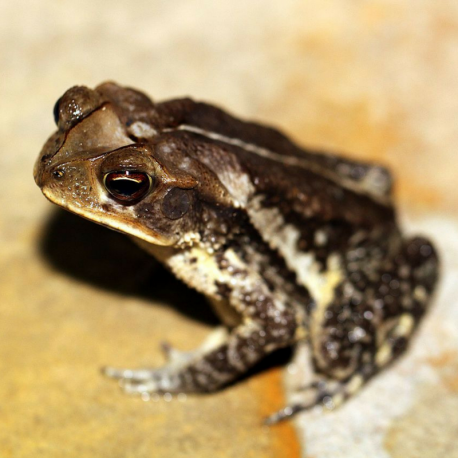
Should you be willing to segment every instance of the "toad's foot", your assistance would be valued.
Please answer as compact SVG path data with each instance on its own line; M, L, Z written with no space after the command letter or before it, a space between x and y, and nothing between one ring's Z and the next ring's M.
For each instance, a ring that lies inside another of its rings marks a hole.
M127 369L105 368L103 373L111 378L119 380L120 385L125 392L129 394L139 394L164 393L181 391L179 387L183 384L180 379L180 371L176 366L171 364L157 369L134 369L136 370Z
M122 381L127 381L138 382L147 381L154 377L154 374L158 369L150 368L131 369L125 368L103 367L102 372L105 376ZM167 363L171 366L180 366L184 365L193 359L197 355L199 354L199 350L186 352L175 349L170 343L163 341L161 344L161 349L166 359Z
M272 425L295 416L297 413L309 410L320 406L326 410L331 411L338 407L349 397L363 384L364 380L362 374L356 374L344 382L335 381L328 379L321 379L299 389L297 393L301 395L301 399L267 417L264 422L267 425Z
M200 347L194 351L185 352L175 349L172 345L167 342L162 342L161 349L165 356L167 364L162 367L156 368L141 368L137 369L106 367L102 369L102 373L106 376L119 381L120 385L126 393L135 394L178 392L207 391L205 386L196 386L192 379L199 376L193 368L198 362L202 362L204 356L227 340L228 333L225 328L221 327L216 329L211 333Z
M134 369L107 367L102 369L102 373L110 378L118 380L121 386L126 393L133 394L172 392L176 390L181 384L179 379L179 375L183 368L199 354L199 350L187 352L180 351L171 346L168 342L162 342L161 348L167 360L167 364L160 368L146 368Z

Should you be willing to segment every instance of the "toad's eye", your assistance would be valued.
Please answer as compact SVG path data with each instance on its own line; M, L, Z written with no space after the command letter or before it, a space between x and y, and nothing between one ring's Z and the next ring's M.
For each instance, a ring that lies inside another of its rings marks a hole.
M134 202L139 200L146 195L151 188L153 183L151 177L147 174L143 172L131 171L114 171L116 172L107 173L104 177L104 186L111 195L118 200L128 203Z

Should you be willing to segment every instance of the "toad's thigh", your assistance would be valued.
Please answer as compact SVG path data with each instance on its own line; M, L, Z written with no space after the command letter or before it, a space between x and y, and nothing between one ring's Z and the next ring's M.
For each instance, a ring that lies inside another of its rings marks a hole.
M320 311L319 307L312 312L310 332L314 362L318 371L339 380L346 379L363 368L367 371L372 372L386 365L402 353L427 308L437 276L437 257L433 247L426 239L416 238L404 242L398 253L381 263L377 272L370 272L362 263L359 269L346 272L345 280L336 287L333 301Z

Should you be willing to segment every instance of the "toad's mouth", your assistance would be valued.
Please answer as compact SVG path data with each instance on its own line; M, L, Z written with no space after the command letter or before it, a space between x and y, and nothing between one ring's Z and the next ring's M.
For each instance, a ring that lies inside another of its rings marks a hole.
M84 207L67 202L64 198L57 196L45 187L41 190L45 196L49 201L70 212L115 231L135 237L153 245L170 246L173 242L155 231L149 229L146 232L143 227L138 223L127 222L115 217L111 214L103 211L104 210Z

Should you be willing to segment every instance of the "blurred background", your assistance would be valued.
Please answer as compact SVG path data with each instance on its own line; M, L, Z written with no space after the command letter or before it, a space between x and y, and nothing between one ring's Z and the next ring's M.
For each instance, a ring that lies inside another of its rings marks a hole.
M46 0L0 1L0 209L0 453L1 457L58 456L290 457L418 457L458 456L458 309L457 305L458 211L457 175L458 113L458 3L453 0L373 0L243 0L133 0L129 2ZM395 174L400 219L408 232L421 232L432 238L442 253L443 274L435 305L407 357L372 383L364 393L335 414L310 413L295 422L270 429L260 426L260 419L285 403L282 369L274 362L256 375L217 395L170 402L159 399L146 403L126 397L96 372L104 364L135 366L162 364L158 341L169 340L184 350L195 347L215 322L202 300L167 276L125 238L53 208L41 194L32 179L32 166L44 142L54 129L52 109L55 102L71 85L82 84L92 87L107 80L138 88L157 100L187 96L217 104L239 116L278 126L300 144L388 165ZM116 255L122 252L127 264L120 269Z

